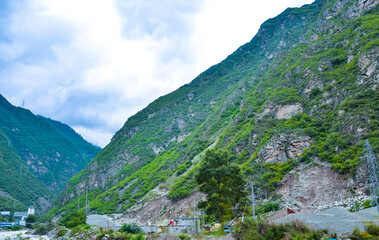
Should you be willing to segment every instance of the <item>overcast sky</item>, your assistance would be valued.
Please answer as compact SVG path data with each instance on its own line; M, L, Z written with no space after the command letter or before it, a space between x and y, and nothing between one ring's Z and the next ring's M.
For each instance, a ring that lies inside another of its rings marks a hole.
M87 140L102 147L108 143L113 135L129 117L145 107L155 99L176 89L189 82L206 69L224 59L241 45L251 40L264 21L277 15L288 7L296 7L313 2L312 0L128 0L0 0L0 93L14 105L21 106L24 100L24 107L35 113L69 124Z

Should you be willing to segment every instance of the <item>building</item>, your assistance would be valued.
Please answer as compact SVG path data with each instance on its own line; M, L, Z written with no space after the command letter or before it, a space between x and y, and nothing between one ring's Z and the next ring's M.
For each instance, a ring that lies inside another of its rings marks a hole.
M5 216L10 216L10 211L2 211L1 210L0 215Z
M28 207L28 215L35 215L35 208L33 207Z
M15 212L14 215L15 218L17 219L18 225L22 226L26 226L26 221L25 221L28 216L28 212Z
M201 231L200 226L200 219L198 218L187 218L181 217L183 218L175 218L174 222L176 223L174 225L170 225L166 227L165 228L165 232L172 234L176 234L187 233L189 234L193 233L197 233Z

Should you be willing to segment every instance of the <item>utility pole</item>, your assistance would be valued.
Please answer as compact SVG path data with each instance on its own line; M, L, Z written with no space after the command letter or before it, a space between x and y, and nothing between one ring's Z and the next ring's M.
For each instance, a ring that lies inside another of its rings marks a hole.
M79 191L78 200L78 212L79 210L79 203L80 197L80 193Z
M255 218L255 199L254 190L254 186L253 182L250 182L252 190L252 202L253 214L253 218Z
M157 207L155 210L155 224L157 227Z
M86 194L85 207L85 212L87 215L88 211L88 192L86 189Z
M196 227L195 212L195 205L193 205L193 230L196 234Z
M205 227L205 221L204 214L205 216L204 211L202 211L203 225L203 232L205 230L204 225Z
M379 214L378 196L377 196L379 189L378 176L378 172L379 170L376 158L371 147L368 139L367 138L365 146L366 158L368 167L369 181L370 189L370 193L372 200L372 206L375 202L376 203L378 214Z

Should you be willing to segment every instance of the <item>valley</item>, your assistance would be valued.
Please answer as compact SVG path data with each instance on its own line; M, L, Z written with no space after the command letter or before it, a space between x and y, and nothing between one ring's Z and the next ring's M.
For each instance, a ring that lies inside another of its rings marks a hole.
M379 0L318 0L299 8L289 8L277 16L264 22L255 36L220 62L201 73L189 83L170 93L160 97L128 119L103 149L88 143L68 125L34 114L28 110L13 106L0 94L0 209L18 210L34 204L42 214L40 222L61 225L52 231L61 231L62 236L109 236L103 239L115 239L124 232L115 232L105 224L111 218L118 229L132 228L132 224L147 228L146 233L153 227L155 232L170 228L170 220L179 222L195 218L204 229L220 222L221 234L225 223L238 222L238 227L230 226L234 239L245 239L249 236L265 234L265 239L318 239L336 234L345 237L355 233L346 229L356 226L362 232L367 230L364 222L378 223L375 211L375 193L379 193L378 177L379 169L368 164L368 149L374 153L369 158L376 164L379 153ZM297 218L311 228L291 222ZM274 231L283 238L268 237ZM86 220L99 228L86 226ZM330 226L319 224L330 221ZM370 233L377 231L374 225ZM337 225L340 220L347 224Z

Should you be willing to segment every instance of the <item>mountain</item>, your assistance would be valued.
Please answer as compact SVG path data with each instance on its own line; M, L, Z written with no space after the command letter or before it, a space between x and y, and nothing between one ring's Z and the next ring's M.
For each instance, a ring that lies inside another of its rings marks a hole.
M49 123L52 126L65 138L69 141L74 148L76 152L80 155L85 159L90 160L94 158L101 149L97 147L83 139L83 137L77 133L72 128L65 124L58 121L52 120L52 119L37 115L37 117L42 119ZM80 167L83 168L84 166Z
M375 153L379 152L379 131L378 116L379 112L378 69L379 33L378 0L317 0L313 3L299 8L289 8L276 17L264 22L256 36L221 62L202 73L190 83L169 94L161 97L127 120L124 125L113 137L110 143L78 174L69 180L68 185L60 196L54 213L65 215L77 206L79 196L80 206L84 206L87 191L92 212L106 213L127 211L130 216L146 216L145 220L154 216L154 209L160 208L160 214L184 214L202 195L196 191L193 175L202 154L208 148L225 148L234 154L233 161L241 165L248 179L254 181L258 198L268 194L280 193L287 201L309 208L314 204L326 204L349 197L352 190L367 191L363 153L363 140L369 139ZM289 184L302 180L304 175L315 180L306 184L299 184L293 190ZM331 181L316 181L324 178ZM317 203L311 199L320 199Z
M30 170L25 162L21 158L10 143L10 140L4 132L0 128L0 204L0 210L26 211L28 206L33 205L43 212L47 210L50 206L54 195Z
M101 150L87 142L70 127L62 123L36 115L26 109L11 105L4 97L0 95L0 117L1 163L4 167L0 168L0 174L2 178L0 185L0 196L15 199L24 205L35 204L46 210L53 198L63 189L70 178L84 168L87 163ZM6 208L6 206L0 205L0 209Z

